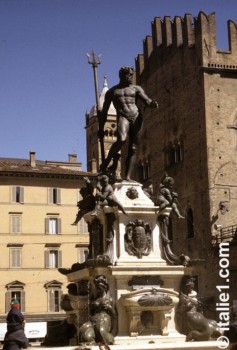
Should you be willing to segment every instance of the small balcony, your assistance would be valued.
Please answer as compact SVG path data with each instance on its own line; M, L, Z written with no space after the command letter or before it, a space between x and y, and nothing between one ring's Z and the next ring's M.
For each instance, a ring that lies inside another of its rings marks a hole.
M220 244L218 243L226 242L230 242L234 244L237 244L237 225L232 225L230 226L224 227L218 230L217 234L213 236L213 241L212 241L214 246Z

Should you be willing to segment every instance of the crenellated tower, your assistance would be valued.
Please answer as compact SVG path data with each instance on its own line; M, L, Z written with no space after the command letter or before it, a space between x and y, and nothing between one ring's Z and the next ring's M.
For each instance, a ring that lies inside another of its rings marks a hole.
M204 259L204 264L195 266L194 273L203 281L200 293L213 294L213 285L217 284L218 264L215 242L224 241L226 232L232 232L232 242L237 223L236 217L237 207L237 97L237 26L232 20L228 21L229 50L217 49L215 12L207 15L201 11L194 19L190 13L183 17L177 16L172 20L168 15L163 18L155 17L151 25L151 35L146 36L143 42L143 53L136 57L136 81L147 91L148 95L157 100L160 108L156 111L143 110L144 124L137 160L137 179L142 182L152 179L155 193L165 172L173 177L180 196L178 203L186 219L177 221L173 220L173 244L180 252L185 252L195 259ZM237 276L237 261L231 258L230 264L234 281ZM237 300L237 293L231 297ZM237 290L233 284L231 291ZM235 249L231 242L231 250ZM237 255L231 253L232 257Z

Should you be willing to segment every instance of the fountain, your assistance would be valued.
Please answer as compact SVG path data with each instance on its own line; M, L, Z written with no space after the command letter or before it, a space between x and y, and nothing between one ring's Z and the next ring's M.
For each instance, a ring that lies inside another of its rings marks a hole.
M172 252L168 235L168 219L173 208L168 206L160 210L153 202L142 188L142 184L132 181L122 181L109 185L109 176L103 175L98 177L96 201L95 209L85 214L84 218L88 223L90 238L90 247L88 259L82 264L76 263L69 269L58 269L61 273L66 274L71 287L77 293L69 293L63 296L62 305L67 315L67 322L75 326L75 334L68 343L81 349L97 349L98 345L118 349L193 349L217 349L218 343L215 339L221 335L215 321L206 319L201 311L196 308L198 302L193 288L187 288L192 285L191 272L191 260L185 255L178 256ZM104 194L106 186L110 186L110 201L105 198L101 199L99 193ZM66 306L68 301L71 307Z
M135 162L137 138L141 125L142 117L136 105L136 100L139 99L148 107L157 109L158 103L147 96L141 87L132 84L133 69L129 67L122 67L119 72L120 82L106 93L104 105L99 114L99 139L103 139L103 130L109 106L113 101L118 114L118 136L107 157L102 154L102 160L96 186L93 193L87 177L84 197L79 206L77 221L82 217L87 221L90 236L89 253L87 260L83 264L76 263L69 269L60 268L59 272L66 275L70 283L69 293L62 297L62 307L67 315L67 323L74 326L74 335L69 340L69 345L82 349L127 349L204 349L215 350L222 342L215 340L221 335L215 321L206 319L198 306L198 301L192 287L192 281L186 277L191 275L191 260L184 254L178 256L172 251L168 235L169 217L172 210L182 220L176 204L177 193L173 192L173 179L166 174L161 182L159 193L155 204L148 192L137 182L130 179ZM119 157L118 154L126 139L129 139L128 154L124 179L118 179L116 172ZM187 280L183 286L183 279Z

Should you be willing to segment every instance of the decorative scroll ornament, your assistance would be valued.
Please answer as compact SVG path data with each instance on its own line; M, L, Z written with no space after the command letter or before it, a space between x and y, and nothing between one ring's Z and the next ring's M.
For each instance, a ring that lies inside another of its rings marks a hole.
M172 298L169 296L167 294L158 292L154 289L153 288L152 293L143 295L138 301L139 305L142 306L163 306L170 305L172 302Z
M168 215L158 215L158 220L160 224L161 231L162 249L164 257L167 262L172 265L179 265L188 266L190 263L190 259L187 255L183 254L182 254L178 256L174 253L173 252L170 245L171 243L168 236L168 228L170 224Z
M151 248L151 230L149 224L144 222L143 220L139 220L137 219L133 222L129 222L126 227L126 231L124 239L125 239L125 249L128 254L137 256L140 260L143 256L147 256L150 254Z

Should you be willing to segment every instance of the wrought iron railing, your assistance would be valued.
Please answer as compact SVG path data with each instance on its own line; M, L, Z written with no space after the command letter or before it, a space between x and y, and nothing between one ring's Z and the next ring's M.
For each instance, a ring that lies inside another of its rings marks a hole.
M213 245L218 244L222 242L236 242L237 244L237 225L232 225L220 229L218 233L213 239Z

